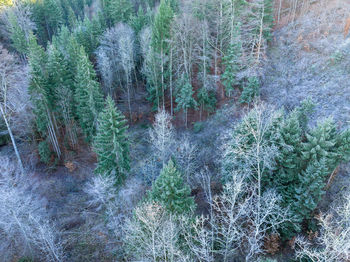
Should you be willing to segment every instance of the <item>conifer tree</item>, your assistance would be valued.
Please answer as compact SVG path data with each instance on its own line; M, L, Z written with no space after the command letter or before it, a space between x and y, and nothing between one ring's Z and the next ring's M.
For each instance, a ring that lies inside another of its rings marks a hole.
M302 131L299 122L298 116L296 111L292 112L283 122L281 120L281 127L279 131L279 139L278 144L280 145L279 150L280 154L277 160L278 171L277 169L278 174L277 179L272 177L273 181L269 181L268 183L270 187L275 186L280 194L284 197L284 198L288 203L294 196L294 188L289 185L298 183L298 175L301 169L301 158L300 158L302 138Z
M149 7L148 5L145 11L140 4L137 14L130 17L130 23L136 34L137 34L145 27L149 26L152 22L152 12Z
M49 84L52 90L53 104L53 109L63 122L65 127L68 138L72 146L75 147L77 143L77 136L76 129L74 121L75 116L74 107L74 96L75 88L73 75L69 68L68 63L61 52L53 45L49 45L49 56L47 68L48 70Z
M58 0L45 0L41 1L30 2L33 7L33 18L37 25L37 34L41 44L46 45L47 41L51 41L52 37L59 31L60 26L64 24L63 10L61 5Z
M54 150L58 157L60 157L61 153L60 147L58 141L58 133L55 115L53 111L54 101L53 91L48 80L48 73L46 69L46 66L48 59L44 49L38 45L37 41L34 35L31 34L29 42L29 60L31 79L30 77L29 92L34 108L33 110L36 118L36 127L43 138L48 137Z
M90 57L97 47L98 47L100 38L104 31L107 26L103 16L99 13L98 14L94 16L91 20L87 17L85 17L82 21L78 23L76 28L74 29L73 34L77 42L84 47L85 51L89 56Z
M133 14L133 8L132 4L130 0L103 0L102 2L103 8L109 23L112 26L119 22L127 23L130 19Z
M34 35L31 35L29 45L29 57L30 75L31 75L29 87L29 92L32 102L34 106L33 110L36 117L36 124L38 131L45 134L47 126L47 119L46 115L49 102L47 95L49 92L47 84L47 77L45 67L46 62L47 64L47 57L45 51L42 47L38 45L36 39Z
M349 143L350 131L346 130L341 133L337 132L334 122L330 118L311 130L307 130L308 114L314 106L310 101L305 101L289 115L284 114L283 111L267 113L263 111L255 109L246 116L241 124L236 127L230 147L225 154L224 167L223 171L229 175L233 171L240 172L258 177L255 173L261 168L262 192L270 188L275 188L282 197L282 207L289 207L293 214L293 221L284 223L281 227L282 238L289 239L296 233L301 231L302 222L310 222L312 213L323 195L327 176L331 174L341 161L349 161ZM253 163L260 158L259 165ZM259 145L259 155L255 149Z
M178 0L165 0L165 1L171 8L174 13L177 13L179 10L179 4Z
M181 174L176 168L174 162L170 159L168 163L162 170L159 176L152 186L152 190L150 194L151 198L156 202L158 202L163 206L169 211L176 214L181 214L185 213L190 212L195 205L194 201L192 197L190 197L191 191L189 186L184 183L184 180Z
M234 45L237 40L238 33L240 33L240 22L245 20L242 17L242 11L244 7L247 3L243 0L224 0L223 3L223 31L221 36L220 34L220 38L222 38L224 50L227 51L228 47L229 49L231 45Z
M152 102L152 110L155 111L160 108L160 81L161 77L159 72L160 72L159 68L161 68L160 64L160 60L158 54L155 50L152 45L152 30L150 27L146 27L141 31L140 38L141 49L143 58L143 63L141 71L145 78L147 82L147 89L148 95L147 99Z
M343 131L338 138L336 147L340 156L339 162L340 161L345 161L343 162L349 161L350 157L350 129L346 129L348 130Z
M302 157L306 164L307 163L324 159L327 167L328 172L332 172L336 165L339 157L336 146L337 138L337 133L334 121L330 118L328 118L322 123L321 123L309 133L306 134L307 142L303 143L302 152Z
M126 131L128 127L124 116L116 107L114 102L109 95L106 100L106 104L104 110L99 114L98 123L97 134L94 140L94 150L97 154L98 162L97 168L95 169L95 173L108 176L112 175L116 177L116 182L119 186L124 181L126 174L130 168L129 149L129 145L126 134Z
M202 114L205 109L208 113L208 114L214 112L216 107L217 100L215 94L216 93L212 90L208 90L204 87L200 88L197 94L197 100L200 106L200 122L202 119Z
M68 11L67 23L70 28L75 28L77 23L77 18L72 8L70 7L69 6Z
M96 74L90 61L82 46L80 47L79 54L77 61L77 69L75 78L75 82L76 88L75 93L76 113L81 127L85 135L86 139L90 142L95 134L97 123L97 118L103 107L103 95L100 89L99 84L96 79Z
M264 0L264 4L265 14L263 19L266 26L264 32L264 36L268 42L272 40L272 31L274 23L274 10L273 5L274 7L274 1L272 0Z
M166 73L166 68L167 64L166 57L168 53L169 49L169 43L171 28L171 23L174 17L173 9L170 6L169 2L165 0L161 0L159 8L157 14L156 14L152 31L152 48L159 54L160 60L160 77L161 77L160 81L161 88L160 92L157 92L160 97L162 97L162 108L165 109L165 95Z
M179 110L183 110L185 114L185 125L187 128L188 116L188 110L191 108L196 108L198 105L197 101L193 98L194 92L192 86L186 77L184 80L180 82L180 86L177 88L179 89L175 100L177 104L176 110L179 111Z
M294 196L296 201L290 203L295 214L299 215L301 218L300 222L302 222L302 219L311 219L310 215L314 211L322 197L325 192L324 189L326 184L325 181L328 174L328 169L326 161L323 157L322 159L310 162L307 167L306 170L299 174L299 185L295 189L295 194Z
M235 40L230 44L226 53L224 57L223 58L223 63L225 67L225 71L222 75L223 85L224 83L226 93L230 97L232 92L234 88L239 82L237 79L237 75L241 68L241 60L242 48L242 44L238 35L239 34L239 30L240 29L236 28L235 33Z
M258 77L254 76L248 78L247 83L244 84L242 93L240 99L240 103L251 103L254 99L255 97L259 95L259 87L260 85Z
M27 54L28 49L28 45L29 39L27 39L26 34L20 26L14 13L10 11L9 14L9 20L10 28L9 26L10 32L10 37L12 42L12 46L16 49L17 52L23 56Z

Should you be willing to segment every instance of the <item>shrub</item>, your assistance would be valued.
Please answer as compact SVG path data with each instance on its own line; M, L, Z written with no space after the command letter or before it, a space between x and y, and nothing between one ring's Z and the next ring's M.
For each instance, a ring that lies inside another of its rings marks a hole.
M204 128L204 123L202 122L196 122L193 127L193 129L194 133L198 133L202 131Z
M244 85L242 94L241 95L240 99L240 103L251 103L255 97L259 95L259 85L260 87L259 79L256 77L249 77L247 83Z
M41 141L38 146L39 154L41 162L46 163L44 164L49 164L51 162L52 152L50 149L49 145L47 141Z

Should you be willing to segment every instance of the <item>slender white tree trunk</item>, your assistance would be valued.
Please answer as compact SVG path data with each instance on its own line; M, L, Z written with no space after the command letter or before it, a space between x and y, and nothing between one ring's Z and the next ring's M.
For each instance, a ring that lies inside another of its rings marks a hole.
M2 105L0 105L0 107L1 113L3 117L7 128L10 136L15 153L22 173L23 175L24 171L23 164L18 150L16 144L15 139L14 137L11 129L6 116Z
M173 49L171 46L170 55L170 94L171 110L171 116L173 116L173 93L172 78L173 78L172 71L173 55Z

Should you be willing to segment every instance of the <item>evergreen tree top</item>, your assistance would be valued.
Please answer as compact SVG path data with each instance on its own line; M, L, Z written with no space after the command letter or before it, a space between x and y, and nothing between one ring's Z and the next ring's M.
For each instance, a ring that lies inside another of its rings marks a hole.
M167 1L163 0L161 0L158 12L155 17L152 33L152 46L159 51L166 48L167 44L165 40L170 38L170 32L171 22L174 18L174 14L172 9Z
M151 197L154 201L158 202L171 212L178 214L189 212L195 205L194 201L192 197L190 197L191 191L189 186L185 184L183 178L181 174L176 168L174 162L170 159L168 163L162 170L159 176L153 185L151 193Z

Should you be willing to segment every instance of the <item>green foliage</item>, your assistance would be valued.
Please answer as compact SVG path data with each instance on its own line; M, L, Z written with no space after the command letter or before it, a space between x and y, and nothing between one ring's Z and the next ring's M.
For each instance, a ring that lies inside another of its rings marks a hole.
M253 3L252 12L250 19L257 21L261 21L261 17L263 14L263 23L262 28L260 22L257 23L253 21L253 24L255 24L255 28L253 28L253 34L258 35L256 36L260 35L260 30L262 29L262 36L269 42L272 38L272 31L274 23L274 7L273 9L274 1L272 0L264 0L260 1L251 2Z
M202 122L196 122L193 126L193 131L194 133L198 133L202 131L204 128L204 123Z
M130 24L134 30L137 35L144 27L145 27L152 24L153 18L153 14L151 10L148 6L146 10L145 11L141 5L140 5L137 13L135 14L137 15L132 15L130 19Z
M312 112L313 113L315 105L311 99L307 99L303 101L302 100L301 104L295 111L297 115L301 129L302 129L303 135L305 134L307 128L309 116Z
M181 174L176 168L174 162L170 159L167 165L163 167L159 177L157 178L152 187L150 195L153 200L159 203L163 206L169 211L176 214L182 214L190 212L195 206L194 199L190 197L191 191L189 186L184 183L184 180Z
M165 0L165 1L171 8L174 13L177 13L179 10L179 4L178 0Z
M38 145L38 150L40 158L41 161L46 164L50 164L52 155L53 154L48 143L45 141L40 141Z
M165 54L169 46L167 39L170 39L171 25L171 23L174 17L174 14L172 9L169 4L167 0L161 0L158 12L155 17L152 33L152 45L155 50L160 53L162 53L161 52Z
M321 123L315 128L310 132L306 134L306 140L302 147L302 157L306 164L307 163L315 161L325 160L325 165L329 167L328 173L329 172L333 171L339 159L338 150L335 146L336 146L337 139L338 133L337 135L336 127L334 121L330 118Z
M63 55L54 45L50 45L49 50L49 55L47 67L48 75L49 79L48 79L51 90L52 103L52 107L56 107L61 105L62 101L73 97L74 91L73 76L70 71L66 60ZM62 106L66 107L68 111L70 111L73 115L73 101L69 102L71 103Z
M9 26L10 32L10 38L12 42L12 46L16 49L16 51L22 55L26 55L28 51L28 49L29 39L27 39L26 34L23 30L19 25L16 17L12 11L10 11L9 14L9 20L10 28Z
M85 135L87 141L91 141L95 134L97 122L97 118L103 107L103 95L101 91L100 86L96 79L96 74L90 61L82 46L79 51L79 54L77 62L77 69L75 78L76 84L75 97L76 111L79 123Z
M241 42L238 36L239 36L239 28L237 27L235 31L235 41L231 44L230 44L226 53L224 57L223 58L223 62L225 69L223 74L222 75L222 81L225 87L226 94L230 97L232 92L233 91L235 86L236 86L240 83L237 79L237 75L241 68L242 43Z
M90 57L98 46L99 44L99 40L100 38L107 26L103 16L99 13L99 14L94 16L91 20L87 17L84 18L83 21L78 22L77 26L73 31L74 38L75 38L78 44L83 46L85 51L89 56Z
M311 130L307 129L307 114L312 111L313 103L307 100L289 114L285 114L283 111L259 114L254 110L246 116L242 123L235 128L233 135L232 150L224 156L224 173L229 173L233 170L244 172L256 178L254 167L250 173L250 166L254 156L251 150L257 138L260 142L261 160L260 166L267 166L262 175L262 189L275 188L282 197L282 206L290 208L294 218L293 223L284 223L281 228L283 238L289 238L301 230L302 223L311 221L313 212L316 208L324 193L324 189L327 178L341 162L349 160L349 139L350 133L349 129L342 132L337 132L335 124L330 118ZM272 151L277 151L271 155L274 157L272 163L269 159ZM268 120L268 126L261 125ZM235 148L241 149L238 154ZM260 128L264 132L257 132Z
M129 149L129 145L126 134L126 131L128 127L124 116L116 107L112 99L109 95L106 101L106 105L104 109L99 115L98 122L97 134L94 140L94 150L97 154L98 162L97 168L95 169L95 173L108 176L111 175L116 176L117 185L120 185L124 181L126 174L130 168Z
M350 159L350 129L346 129L348 130L343 131L339 137L338 136L336 148L338 148L338 153L341 158L340 161L348 161L346 160Z
M171 24L174 17L174 13L169 3L165 0L161 0L159 7L154 19L152 27L151 38L151 42L152 62L153 66L156 68L157 72L151 74L148 74L148 79L151 80L148 87L149 91L149 98L153 103L153 108L158 108L161 104L165 104L164 98L165 100L165 95L166 83L169 77L169 75L167 71L167 67L169 63L169 59L167 57L169 50L169 40L171 36ZM160 100L162 97L162 101Z
M296 193L294 197L297 202L297 205L293 205L295 213L303 218L311 219L311 215L313 211L316 208L324 193L325 181L327 175L329 175L327 164L324 158L319 161L310 161L310 162L306 169L302 171L299 175L299 185L295 189L295 193Z
M177 111L182 110L185 112L186 120L186 127L187 125L187 115L188 109L192 108L196 108L198 105L197 101L193 98L194 92L191 84L187 78L185 78L180 82L178 87L178 91L176 95L176 99L177 107L174 109Z
M38 45L37 41L34 35L31 34L29 44L29 52L28 56L31 76L29 86L29 92L31 101L34 106L33 111L35 116L36 126L39 132L44 136L47 132L47 128L48 122L47 113L49 109L50 103L50 95L51 93L50 88L47 82L47 77L46 66L48 59L44 49Z
M261 258L261 260L260 258L258 262L277 262L277 260L276 259L268 258Z
M60 26L64 24L63 9L61 4L59 0L43 0L41 1L36 1L30 2L32 6L32 11L33 19L37 26L37 32L36 32L39 41L42 45L46 45L47 41L51 41L52 37L59 31Z
M209 113L211 113L215 111L217 101L215 91L211 90L208 90L204 87L200 89L199 90L197 94L197 100L201 108L201 110L205 110Z
M119 22L128 23L133 14L134 10L133 11L133 6L130 0L103 0L102 3L103 12L104 12L107 19L108 23L112 26Z
M23 257L19 259L18 262L34 262L31 258L27 257Z
M264 0L264 10L265 12L264 16L263 21L265 25L264 36L267 41L271 41L272 39L272 31L274 23L274 1L272 0Z
M259 80L257 77L249 77L247 83L244 85L242 93L240 99L240 103L251 103L255 97L259 95L259 89L260 85Z

